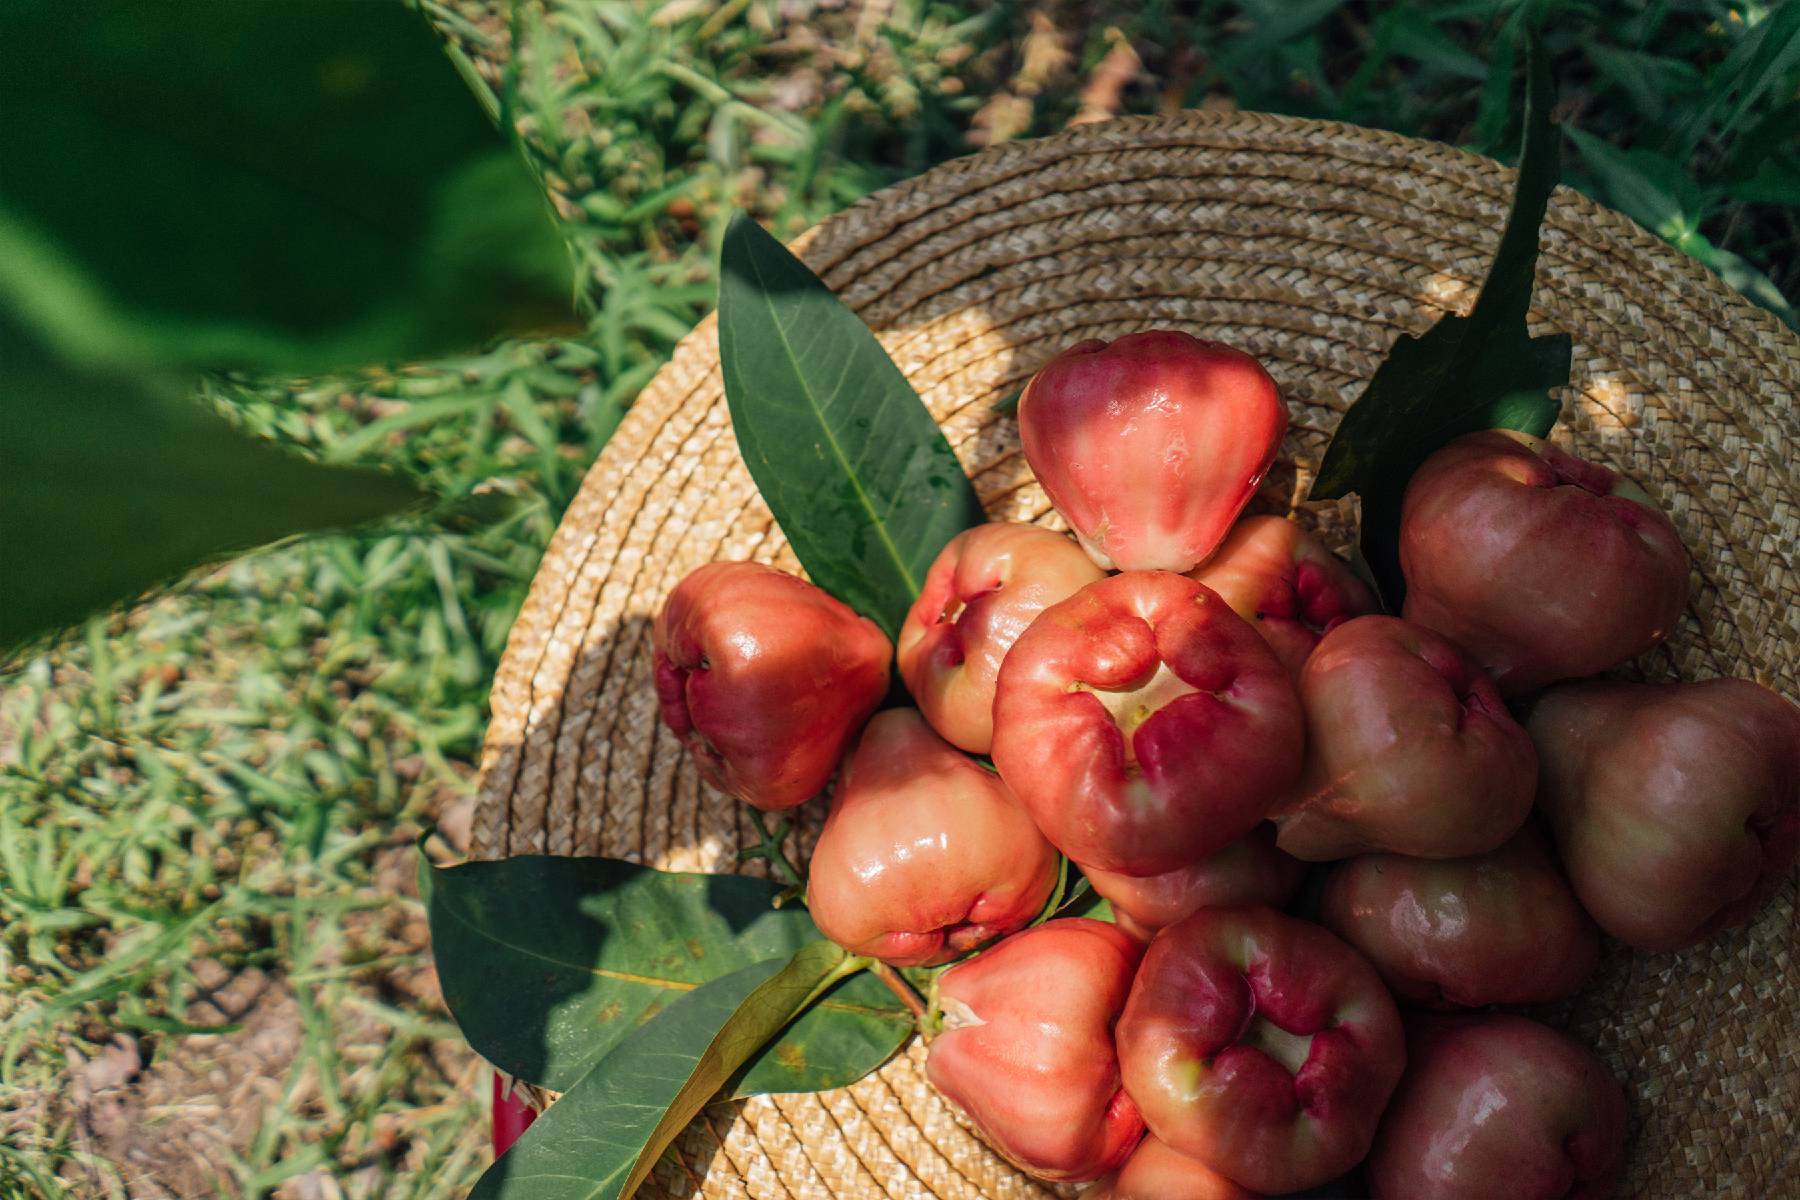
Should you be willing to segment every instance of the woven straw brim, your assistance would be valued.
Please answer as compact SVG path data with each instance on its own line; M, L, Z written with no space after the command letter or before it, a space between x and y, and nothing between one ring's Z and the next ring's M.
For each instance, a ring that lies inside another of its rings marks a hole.
M1444 146L1346 126L1262 115L1203 113L1110 122L957 160L865 200L802 238L804 259L871 325L938 418L994 518L1059 524L1019 453L1014 421L993 408L1064 345L1159 325L1244 347L1268 365L1289 404L1293 428L1257 508L1286 512L1304 492L1338 420L1395 339L1470 306L1505 219L1513 172ZM715 325L708 319L647 388L588 475L545 557L494 684L474 837L476 855L615 855L671 869L729 871L750 830L739 805L704 786L659 720L651 682L650 619L685 573L712 559L751 559L799 570L736 452L721 386ZM1797 693L1800 340L1694 262L1624 219L1563 188L1551 205L1541 244L1532 331L1572 334L1575 368L1556 439L1639 480L1669 511L1694 558L1693 598L1679 633L1635 669L1647 678L1750 676L1793 698ZM1596 1047L1626 1085L1633 1113L1626 1197L1768 1197L1799 1194L1800 1033L1795 881L1790 878L1755 923L1683 954L1648 956L1611 945L1595 986L1551 1017ZM1050 1195L983 1147L926 1084L917 1043L872 1077L822 1096L770 1097L711 1109L682 1138L645 1193L687 1197L1016 1197ZM1350 542L1351 505L1306 506L1302 515L1341 549ZM791 849L804 855L823 816L811 804Z

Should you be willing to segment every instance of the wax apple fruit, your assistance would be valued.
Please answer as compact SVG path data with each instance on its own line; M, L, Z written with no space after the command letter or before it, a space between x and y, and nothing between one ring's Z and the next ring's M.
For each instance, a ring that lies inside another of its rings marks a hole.
M1306 865L1275 847L1273 826L1265 822L1249 834L1196 863L1164 874L1142 877L1085 868L1084 873L1094 890L1109 902L1120 927L1147 941L1154 932L1202 908L1256 905L1285 906L1302 883Z
M1623 1161L1627 1105L1620 1087L1593 1052L1565 1035L1521 1016L1499 1015L1424 1017L1409 1023L1407 1072L1384 1119L1367 1168L1376 1200L1603 1200L1612 1195Z
M1058 856L999 778L940 739L914 709L889 709L873 717L840 775L830 812L812 855L806 903L821 931L848 950L904 967L941 963L1027 925L1047 903L1059 871Z
M1371 961L1397 998L1434 1007L1545 1003L1575 994L1598 963L1599 933L1568 887L1541 834L1529 823L1499 848L1472 857L1432 860L1387 854L1366 855L1334 867L1321 898L1320 921Z
M1039 1178L1058 1181L1089 1181L1122 1164L1140 1139L1144 1127L1137 1108L1122 1088L1112 1032L1143 950L1135 940L1112 925L1088 918L1053 920L1014 935L976 957L945 971L937 986L945 1027L928 1045L927 1074L933 1085L972 1119L992 1145L1013 1162Z
M900 672L926 719L947 741L971 753L986 754L991 749L994 689L1001 663L1017 638L1041 611L1104 575L1078 546L1061 533L1021 523L992 523L971 528L951 539L934 562L900 632L896 649Z
M1504 695L1518 695L1558 680L1597 674L1650 649L1675 629L1687 596L1689 560L1672 523L1639 487L1607 468L1570 455L1543 440L1507 431L1485 431L1460 438L1431 456L1412 477L1404 497L1398 549L1407 587L1403 616L1450 637L1493 674Z
M1595 681L1551 689L1538 700L1527 721L1543 762L1539 802L1550 819L1574 892L1604 931L1642 950L1665 951L1693 944L1724 928L1750 921L1787 877L1800 853L1800 707L1748 680L1717 679L1701 682L1658 685Z
M1380 606L1372 590L1344 563L1296 522L1275 516L1258 516L1241 519L1214 555L1190 574L1199 582L1215 590L1242 617L1251 622L1295 677L1323 635L1350 618L1377 612Z
M1271 650L1216 594L1185 577L1164 572L1129 572L1095 582L1039 615L1010 651L1000 671L995 703L993 759L998 769L1053 843L1082 866L1136 875L1160 874L1196 862L1253 830L1274 800L1294 784L1303 744L1301 713L1292 683Z
M1274 381L1255 358L1238 350L1172 330L1150 330L1106 342L1088 339L1063 351L1032 378L1020 398L1017 412L1023 454L1049 497L1095 562L1104 569L1189 571L1217 547L1273 463L1288 419Z
M1307 861L1325 861L1378 850L1432 858L1465 856L1492 850L1519 828L1531 809L1536 775L1535 753L1528 735L1511 717L1494 686L1476 664L1443 637L1409 622L1386 616L1362 616L1327 633L1304 667L1299 682L1308 738L1306 769L1298 789L1273 810L1280 848Z
M1154 1136L1251 1190L1278 1193L1300 1190L1333 1179L1366 1155L1382 1111L1404 1067L1405 1053L1399 1014L1375 972L1354 950L1322 928L1264 908L1204 909L1161 931L1151 942L1116 1031L1124 1082Z
M1257 1196L1194 1159L1176 1152L1153 1136L1146 1136L1124 1166L1081 1193L1080 1200L1258 1200Z
M654 681L665 723L690 752L702 776L712 785L767 812L793 807L821 791L845 749L887 692L891 648L880 628L822 590L791 575L758 564L735 562L706 564L683 578L653 621Z

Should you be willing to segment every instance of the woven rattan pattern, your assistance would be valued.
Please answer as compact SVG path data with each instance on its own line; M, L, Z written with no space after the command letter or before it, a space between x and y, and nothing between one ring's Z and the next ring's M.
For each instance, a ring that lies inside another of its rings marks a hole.
M1065 344L1162 324L1255 352L1280 382L1293 428L1257 506L1283 512L1302 494L1338 419L1394 339L1470 305L1506 214L1511 172L1441 145L1339 125L1253 114L1187 113L1114 122L976 154L884 191L826 222L800 243L808 263L873 327L943 425L994 518L1058 523L1018 452L1015 423L994 408ZM683 574L707 560L748 558L799 569L736 453L720 386L715 325L708 319L650 384L587 477L544 559L495 681L474 838L477 857L531 853L616 855L675 869L730 870L749 829L736 804L704 787L656 717L648 622ZM1630 223L1565 189L1556 193L1542 238L1533 330L1571 333L1576 372L1556 438L1639 479L1669 510L1695 560L1694 596L1680 632L1636 670L1649 678L1743 675L1800 696L1799 339L1696 264ZM1660 1198L1800 1196L1800 1032L1795 880L1751 926L1681 955L1643 956L1612 947L1592 990L1548 1016L1593 1043L1626 1083L1634 1111L1626 1196ZM826 1095L764 1098L707 1111L645 1191L683 1197L1018 1197L1050 1195L982 1147L926 1084L917 1044L872 1077ZM1301 514L1342 549L1351 509L1327 504ZM822 817L812 804L792 847L804 854Z

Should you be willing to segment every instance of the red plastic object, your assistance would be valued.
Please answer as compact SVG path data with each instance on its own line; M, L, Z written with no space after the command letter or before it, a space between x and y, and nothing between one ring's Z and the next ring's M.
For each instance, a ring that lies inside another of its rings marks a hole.
M519 1097L499 1072L495 1070L492 1077L492 1101L491 1138L495 1158L505 1153L537 1118L538 1112Z

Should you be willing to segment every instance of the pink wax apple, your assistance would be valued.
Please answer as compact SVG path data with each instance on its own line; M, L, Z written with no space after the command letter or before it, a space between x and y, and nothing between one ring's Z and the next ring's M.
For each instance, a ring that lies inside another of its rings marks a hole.
M1669 951L1699 942L1718 931L1750 921L1788 877L1800 853L1800 707L1749 680L1715 679L1702 682L1657 685L1599 681L1555 687L1538 699L1527 720L1544 768L1538 801L1550 820L1575 894L1606 932L1642 950Z
M1271 515L1240 519L1216 553L1190 575L1217 592L1240 616L1251 622L1295 677L1324 634L1353 617L1379 612L1380 604L1372 590L1343 562L1296 522Z
M994 687L1001 664L1014 642L1039 613L1104 575L1077 545L1061 533L1022 523L992 523L971 528L951 539L934 562L900 632L897 645L898 668L928 722L949 742L970 753L985 754L992 748Z
M1194 1159L1176 1152L1153 1136L1146 1136L1122 1168L1103 1178L1081 1193L1080 1200L1260 1200L1257 1196Z
M1014 1163L1041 1180L1089 1181L1123 1164L1142 1136L1143 1120L1122 1086L1112 1032L1143 950L1137 942L1111 924L1083 918L1052 920L1017 934L941 975L937 991L945 1028L928 1046L927 1075L934 1087L969 1116L992 1145Z
M1203 909L1160 932L1151 942L1116 1030L1124 1084L1154 1136L1248 1189L1279 1194L1309 1188L1339 1176L1364 1156L1406 1060L1399 1012L1375 972L1355 951L1321 927L1263 908Z
M811 859L806 902L821 932L850 951L902 966L939 964L1031 923L1046 905L1058 877L1059 857L999 778L940 739L914 709L889 709L873 717L840 775L830 812Z
M746 562L705 564L681 580L653 623L655 685L664 721L693 757L702 776L714 786L765 811L786 810L823 790L845 749L886 694L892 649L881 629L817 587L773 568Z
M1153 330L1106 341L1087 340L1066 349L1036 374L1022 393L1017 412L1023 453L1046 493L1096 563L1104 569L1189 571L1216 548L1273 463L1287 424L1287 413L1274 382L1255 358L1238 350L1172 330Z
M1398 999L1435 1007L1543 1003L1571 996L1580 989L1597 965L1600 941L1594 923L1580 907L1538 831L1529 823L1497 849L1472 857L1433 860L1386 854L1362 856L1337 865L1326 882L1319 921L1361 952L1376 968Z
M1158 930L1202 908L1260 905L1279 907L1291 900L1305 875L1305 864L1275 847L1274 828L1265 821L1249 834L1192 865L1164 874L1140 877L1088 868L1083 872L1096 893L1108 900L1119 926L1146 942Z
M1508 431L1485 431L1460 438L1431 456L1412 477L1404 497L1398 549L1407 587L1403 616L1451 638L1491 672L1504 695L1519 695L1558 680L1598 674L1652 648L1676 627L1687 597L1689 559L1671 522L1639 487L1607 468L1575 457L1540 439Z
M994 710L993 762L1052 842L1081 866L1136 875L1162 874L1195 863L1249 833L1296 778L1303 748L1302 719L1292 683L1271 650L1218 596L1190 579L1164 572L1129 572L1097 581L1042 613L1016 642L1000 671Z
M1384 1119L1367 1170L1376 1200L1604 1200L1612 1195L1623 1164L1627 1113L1624 1095L1602 1062L1589 1049L1555 1030L1515 1015L1421 1017L1408 1023L1408 1068Z
M1308 745L1305 772L1298 788L1272 811L1281 849L1307 861L1326 861L1379 850L1431 858L1459 857L1492 850L1514 833L1530 813L1536 779L1536 758L1529 736L1511 717L1491 680L1453 644L1428 629L1388 616L1363 616L1327 633L1304 667L1298 685L1306 716Z

